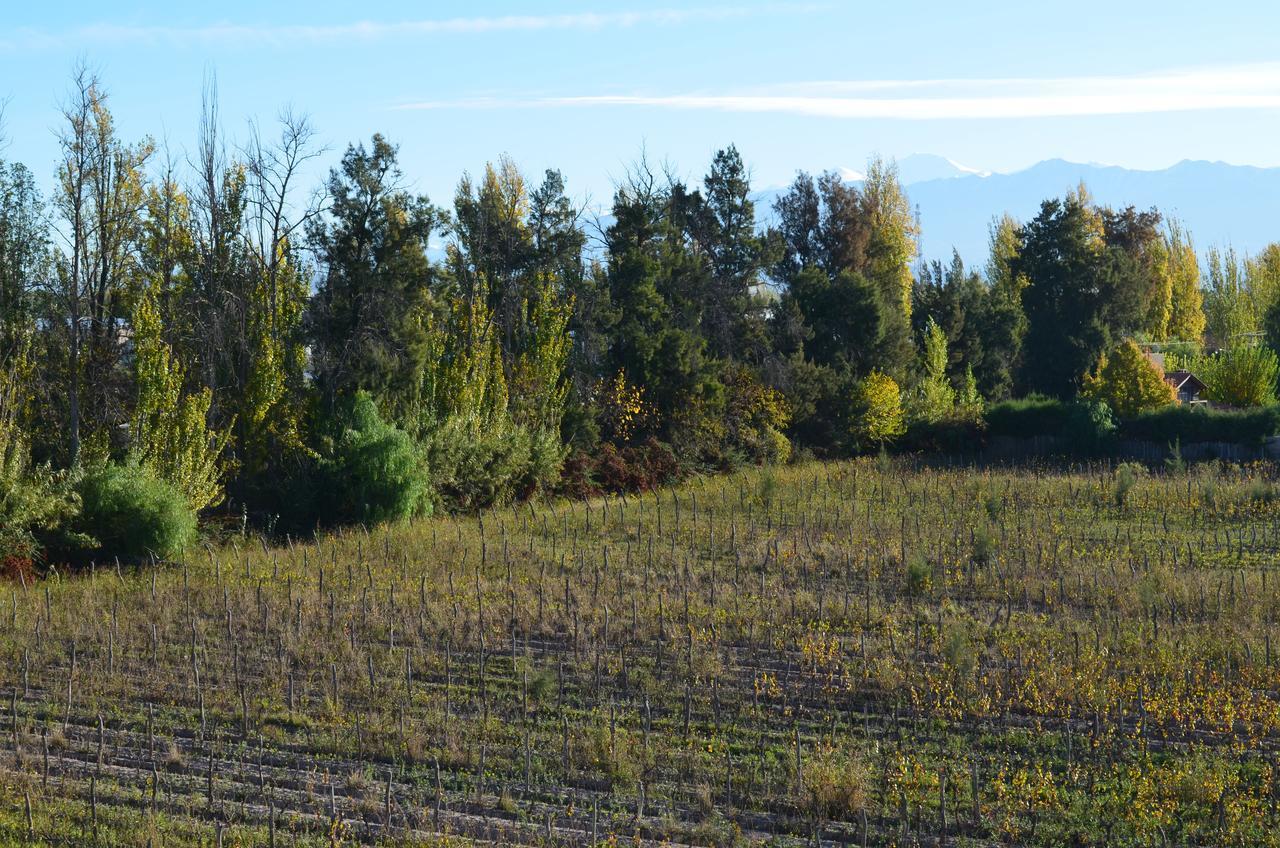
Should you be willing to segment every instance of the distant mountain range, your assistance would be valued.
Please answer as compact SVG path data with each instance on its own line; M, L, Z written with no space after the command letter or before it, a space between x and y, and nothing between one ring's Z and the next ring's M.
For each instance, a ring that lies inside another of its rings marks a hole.
M1062 196L1083 181L1099 203L1116 207L1131 205L1144 209L1154 206L1180 220L1190 231L1200 252L1212 245L1233 245L1240 253L1256 253L1273 241L1280 241L1280 168L1262 168L1203 161L1184 161L1163 170L1146 171L1052 159L1010 174L977 171L936 155L912 155L898 161L900 175L912 203L919 208L922 231L922 252L926 259L948 260L954 247L968 265L979 267L985 263L988 250L988 225L993 218L1007 212L1023 222L1037 214L1042 200ZM786 189L768 189L757 194L758 216L764 224L772 218L772 201ZM846 180L859 181L863 174L845 168Z

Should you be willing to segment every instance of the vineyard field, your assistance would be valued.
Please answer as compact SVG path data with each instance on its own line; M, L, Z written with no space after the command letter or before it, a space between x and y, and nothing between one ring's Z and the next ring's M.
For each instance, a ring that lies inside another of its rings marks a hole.
M749 470L643 495L579 502L534 502L483 513L271 543L245 538L191 552L183 562L137 567L98 563L92 571L0 585L0 845L434 845L500 842L527 845L1280 845L1280 572L1280 485L1271 466L1142 470L1133 466L991 469L933 467L883 458Z

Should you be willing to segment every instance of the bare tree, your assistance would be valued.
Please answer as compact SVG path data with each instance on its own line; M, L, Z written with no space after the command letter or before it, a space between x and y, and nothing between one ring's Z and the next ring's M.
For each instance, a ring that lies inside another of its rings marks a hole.
M67 417L70 463L78 463L80 448L80 388L82 377L82 318L85 310L84 295L90 262L89 245L90 185L95 154L92 148L93 135L90 129L100 95L98 78L81 65L75 73L71 98L62 110L65 125L58 138L63 158L59 166L59 190L55 203L63 223L61 233L67 252L60 263L53 298L63 319L67 337L68 372L66 382Z
M307 224L322 212L325 195L317 189L300 208L293 205L293 196L300 173L307 163L320 157L328 149L315 144L317 133L307 116L286 108L279 115L279 138L273 143L265 143L256 124L251 124L249 143L244 151L249 177L248 203L250 246L266 279L273 318L277 303L277 283L281 265L295 241L295 236L305 231Z
M224 302L228 234L226 192L228 177L225 148L220 135L216 78L209 76L202 91L201 112L196 157L192 167L196 175L195 184L189 192L192 204L192 233L196 252L191 310L194 320L192 344L198 351L203 382L213 391L215 408L219 403L221 351L225 351L222 327L225 319Z
M309 119L286 108L279 117L279 137L267 140L252 122L247 143L231 154L220 124L216 79L210 77L205 86L198 142L192 166L195 181L189 192L192 206L191 228L194 251L190 313L194 316L193 336L189 341L204 382L214 393L213 419L223 425L235 422L234 453L244 462L248 451L264 452L249 428L261 425L281 401L280 374L263 372L279 367L282 350L298 351L301 307L298 301L301 275L297 258L300 235L322 209L318 194L299 200L299 183L308 163L323 154ZM302 385L301 368L295 368L294 384Z
M65 123L58 137L62 158L58 168L58 190L53 204L62 222L58 230L64 248L49 287L57 325L67 334L65 389L69 459L74 465L80 458L82 422L89 412L97 423L107 423L119 410L121 390L113 375L122 343L120 310L127 283L137 271L137 240L145 195L143 169L153 149L149 141L129 147L118 140L105 95L97 75L81 64L73 75L72 91L62 111Z

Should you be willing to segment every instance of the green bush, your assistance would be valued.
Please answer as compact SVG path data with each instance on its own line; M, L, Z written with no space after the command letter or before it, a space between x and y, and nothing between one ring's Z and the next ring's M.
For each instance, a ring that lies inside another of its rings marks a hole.
M174 558L197 540L197 518L183 494L171 484L157 478L148 471L136 465L111 465L95 467L84 475L78 487L82 510L76 524L77 530L93 540L90 548L94 555L138 559L152 555L164 559Z
M1113 492L1113 505L1122 510L1128 506L1129 497L1139 477L1146 469L1136 463L1122 463L1117 467Z
M791 409L791 421L786 433L794 444L807 446L820 456L839 456L847 453L853 448L849 443L853 413L851 403L854 396L852 375L829 367L815 364L802 358L797 358L787 363L785 373L787 399Z
M431 505L428 468L424 453L407 433L383 421L373 400L362 392L354 398L344 418L344 426L330 456L322 464L322 476L327 482L327 505L323 519L334 524L353 523L374 524L403 520L428 511Z
M725 431L723 454L733 458L728 465L747 464L784 463L792 455L790 442L783 432L790 422L790 408L782 393L764 384L754 372L743 366L732 366L725 375L727 395L724 419Z
M74 488L70 485L68 475L41 467L26 470L11 477L0 470L0 561L10 557L26 560L38 559L51 540L59 535L78 512L78 502Z
M449 510L475 510L526 498L553 487L558 481L565 451L556 432L530 429L507 422L490 427L478 429L461 420L451 419L432 432L425 440L427 459L439 504Z
M1060 400L1037 395L1031 395L1021 399L1003 401L989 406L985 412L988 433L992 436L1001 436L1021 438L1044 435L1060 435L1065 431L1072 413L1071 405Z
M1275 403L1277 376L1280 371L1280 360L1272 350L1262 346L1244 345L1221 351L1201 358L1192 368L1206 384L1205 398L1215 403L1240 408L1255 408Z
M801 805L815 821L846 820L863 811L867 805L868 788L871 784L868 770L856 753L828 745L820 745L814 754L807 755L803 771L804 778Z
M1114 423L1114 432L1122 438L1169 444L1178 442L1182 445L1205 442L1228 442L1259 446L1265 439L1280 433L1280 405L1240 410L1213 410L1203 406L1171 405ZM1035 396L1024 399L993 404L986 412L987 432L994 436L1028 437L1045 435L1068 437L1075 449L1085 449L1091 441L1096 445L1107 438L1112 428L1098 410L1079 403L1074 404Z
M975 407L956 407L947 415L934 421L918 420L911 422L899 446L904 450L954 455L971 453L984 447L986 432L986 425L980 410Z
M1126 438L1151 441L1167 444L1177 441L1184 447L1189 444L1204 442L1228 442L1258 446L1266 439L1280 432L1280 405L1244 410L1217 410L1182 405L1169 407L1144 414L1120 424L1120 434Z
M1097 453L1115 432L1116 426L1110 410L1104 402L1083 400L1069 402L1033 395L1023 399L1006 401L991 405L985 412L988 433L993 436L1024 438L1040 436L1062 437L1070 451L1085 454Z
M30 570L33 560L38 558L55 535L65 532L68 520L77 513L78 505L69 473L31 466L27 435L18 424L17 381L13 372L0 371L0 576Z
M970 560L974 565L985 567L991 563L994 557L996 548L994 536L986 525L978 525L972 532L972 538Z
M1075 453L1089 455L1099 452L1116 432L1116 424L1111 409L1104 401L1081 399L1067 406L1067 416L1064 428L1061 434L1065 438L1070 449Z
M913 553L906 564L905 583L905 589L907 594L912 597L916 597L928 594L931 590L933 573L933 566L920 553Z
M55 472L46 467L30 467L25 443L11 431L4 431L0 421L0 564L7 560L30 562L38 558L54 537L66 530L69 521L79 512L77 498L69 473Z

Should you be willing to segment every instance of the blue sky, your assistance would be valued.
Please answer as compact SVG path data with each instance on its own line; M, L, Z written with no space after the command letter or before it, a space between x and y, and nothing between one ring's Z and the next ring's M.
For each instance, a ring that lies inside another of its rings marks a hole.
M59 104L76 60L82 59L103 76L122 135L151 135L179 154L193 146L203 78L216 72L226 131L243 139L249 118L267 124L285 104L310 115L331 150L324 167L336 161L346 144L380 130L399 145L406 174L438 202L447 202L459 175L507 152L530 174L558 166L577 196L606 202L611 182L642 149L692 178L701 174L715 149L736 142L761 188L788 182L796 169L860 168L869 154L936 153L980 169L1012 170L1052 157L1158 169L1185 158L1280 166L1280 13L1273 2L922 2L834 3L812 2L575 3L245 2L180 4L167 2L8 3L0 36L0 98L5 98L6 159L26 161L49 185Z

